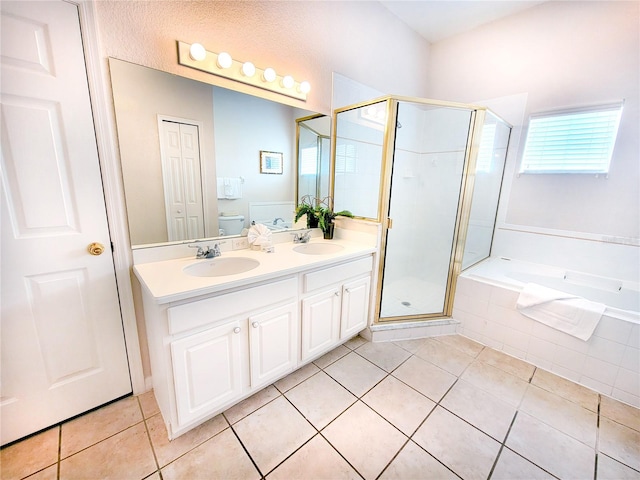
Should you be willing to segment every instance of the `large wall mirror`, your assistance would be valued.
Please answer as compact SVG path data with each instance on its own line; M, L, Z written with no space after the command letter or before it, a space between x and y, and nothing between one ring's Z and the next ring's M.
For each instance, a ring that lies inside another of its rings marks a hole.
M298 144L296 140L297 120L317 114L308 111L123 61L109 59L131 244L133 248L238 234L253 221L265 223L275 230L291 228L294 214L298 176L296 156Z

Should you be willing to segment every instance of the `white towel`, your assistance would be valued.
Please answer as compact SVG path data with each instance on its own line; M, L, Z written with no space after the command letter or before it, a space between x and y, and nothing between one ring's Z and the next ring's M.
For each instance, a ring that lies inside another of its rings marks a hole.
M521 292L516 305L517 309L524 315L537 321L586 341L591 337L607 305L590 301L580 297L532 283L527 283Z
M238 177L217 177L217 199L237 199L242 198L242 178Z

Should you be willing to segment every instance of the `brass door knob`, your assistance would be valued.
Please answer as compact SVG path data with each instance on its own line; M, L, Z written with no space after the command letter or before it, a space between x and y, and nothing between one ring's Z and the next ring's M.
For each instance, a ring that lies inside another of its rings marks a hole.
M88 246L88 250L91 255L98 256L102 254L104 252L105 248L101 243L95 242L93 243L92 243Z

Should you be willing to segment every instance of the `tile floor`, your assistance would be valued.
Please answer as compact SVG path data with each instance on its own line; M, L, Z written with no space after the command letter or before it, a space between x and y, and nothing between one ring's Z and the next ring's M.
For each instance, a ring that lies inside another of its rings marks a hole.
M377 479L640 479L640 411L460 336L454 335L427 339L374 344L357 337L170 443L152 392L121 400L1 450L1 479L189 479Z

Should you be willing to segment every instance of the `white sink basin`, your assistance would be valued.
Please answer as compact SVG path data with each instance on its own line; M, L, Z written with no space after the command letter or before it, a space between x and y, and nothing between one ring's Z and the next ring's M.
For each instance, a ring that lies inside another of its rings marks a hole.
M344 247L340 245L331 243L310 243L308 244L303 244L293 248L294 251L300 253L310 255L317 255L330 254L335 253L343 249Z
M259 266L260 262L252 258L240 257L230 257L226 258L217 258L192 264L182 270L188 275L200 277L213 277L233 275L249 271Z

